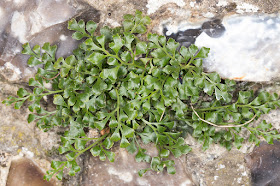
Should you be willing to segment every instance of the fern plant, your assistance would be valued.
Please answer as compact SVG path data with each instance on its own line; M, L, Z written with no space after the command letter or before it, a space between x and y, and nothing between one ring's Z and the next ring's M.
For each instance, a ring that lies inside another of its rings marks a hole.
M128 152L135 153L135 161L149 163L151 167L139 171L140 177L149 170L160 171L166 169L169 174L175 174L174 161L169 159L170 155L177 157L188 153L192 150L184 141L185 134L189 133L203 144L203 150L207 149L211 143L220 144L230 150L234 144L239 150L244 139L240 134L241 129L250 131L249 141L259 144L260 138L264 138L269 144L280 137L278 132L272 129L272 125L263 121L254 128L251 123L280 105L278 95L261 92L257 95L252 91L241 91L236 94L236 83L232 80L222 80L217 73L207 73L203 71L202 62L207 56L210 49L205 47L199 48L192 44L188 49L172 39L167 40L165 36L150 33L146 34L147 26L150 22L150 18L142 15L141 11L136 11L135 15L125 15L122 27L114 28L103 27L96 33L98 25L92 21L85 23L82 19L77 22L74 18L68 22L68 29L74 31L72 38L83 41L71 56L56 58L57 46L45 43L42 48L36 44L32 49L28 43L24 44L22 53L30 56L28 63L29 67L39 66L35 78L29 79L29 86L34 88L32 93L20 87L17 93L17 97L8 97L3 103L9 105L14 104L15 109L19 109L25 102L29 102L29 110L28 123L36 121L39 128L46 131L56 127L65 127L65 133L61 137L61 145L58 150L60 154L65 155L65 161L53 161L51 165L52 169L46 172L45 179L49 180L55 175L60 181L66 171L73 177L80 169L76 161L80 155L88 151L94 156L98 156L103 162L107 158L110 162L114 162L115 154L110 150L115 142L122 148L126 148ZM52 95L56 110L50 111L41 106L42 97ZM141 144L154 143L158 150L158 155L151 158ZM97 138L90 138L87 133L88 129L97 129L101 135ZM47 83L52 83L52 89L45 88ZM139 39L140 35L147 36L146 40Z

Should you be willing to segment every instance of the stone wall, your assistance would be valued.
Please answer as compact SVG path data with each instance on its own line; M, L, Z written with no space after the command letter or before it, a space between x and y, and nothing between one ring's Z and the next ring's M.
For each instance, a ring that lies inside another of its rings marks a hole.
M87 154L80 157L79 162L82 172L74 177L67 177L61 182L54 180L48 182L42 181L42 176L49 167L52 159L61 159L56 149L60 141L58 134L61 129L54 129L46 133L38 129L34 123L28 124L26 120L29 113L26 104L19 110L0 105L0 185L14 186L19 185L107 185L215 185L264 185L270 183L277 186L278 175L273 173L279 172L276 166L268 168L272 161L279 163L279 153L276 146L264 144L254 150L254 145L247 143L240 150L234 149L229 152L217 145L212 145L210 149L205 152L201 151L201 145L188 135L186 142L192 147L193 151L177 160L177 174L172 176L165 173L150 173L142 178L138 177L137 170L149 166L145 164L139 164L123 149L113 148L117 155L116 163L102 162L98 159ZM0 101L4 100L7 96L15 95L18 88L23 87L28 89L28 79L34 75L36 69L27 67L27 57L20 54L22 44L28 42L41 45L45 42L58 45L57 57L69 55L73 49L78 46L78 42L71 38L72 32L67 30L67 21L74 17L78 19L93 20L101 25L120 26L123 14L132 13L137 9L149 15L152 21L149 31L163 34L165 27L170 33L176 33L193 27L199 28L204 22L215 19L223 20L224 17L231 16L268 15L277 17L280 6L279 0L262 1L248 0L155 0L62 0L58 1L52 0L5 0L0 2ZM271 91L280 93L274 76L269 76L269 70L280 70L280 59L270 60L274 68L268 70L267 74L257 71L252 74L262 76L258 81L271 81L264 86ZM224 60L225 66L217 65L213 68L213 64L209 63L208 69L216 71L229 71L223 76L228 79L233 71L227 68L227 60ZM278 111L276 111L266 117L279 126ZM52 108L52 103L47 100L43 103L46 108ZM266 167L271 174L265 174L261 167ZM254 76L248 76L246 80L255 81ZM278 26L271 30L280 34ZM154 153L154 146L149 146L150 153ZM280 46L278 39L274 46ZM266 158L261 158L264 153ZM258 68L262 68L261 64Z

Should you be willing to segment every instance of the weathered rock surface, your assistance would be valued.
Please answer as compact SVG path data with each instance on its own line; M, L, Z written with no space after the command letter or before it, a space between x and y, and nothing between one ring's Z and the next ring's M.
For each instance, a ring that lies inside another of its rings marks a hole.
M22 159L15 160L11 162L11 165L9 171L9 175L7 179L6 186L19 186L17 185L26 186L53 186L55 185L54 181L50 181L50 182L43 180L43 178L44 174L36 164L31 160L26 158L22 158Z
M67 21L73 17L82 18L86 20L92 19L102 25L117 26L121 25L122 15L128 13L134 13L136 9L140 10L150 15L152 19L152 23L149 29L154 32L163 33L163 28L167 28L171 34L182 30L199 28L198 32L182 33L181 38L187 36L193 40L209 40L210 45L217 41L213 37L218 33L218 39L226 36L227 32L213 32L211 24L202 24L217 17L220 21L224 16L234 15L245 16L255 13L270 14L279 12L280 4L278 0L263 1L247 0L213 0L209 1L197 0L166 0L162 1L156 0L139 1L135 0L62 0L58 1L52 0L7 0L0 2L0 101L10 95L15 95L18 88L27 86L28 78L34 75L35 70L27 67L27 57L20 54L22 44L28 41L32 45L48 42L58 45L57 57L69 55L79 43L71 38L72 32L67 30ZM187 143L194 149L191 153L176 160L177 175L172 176L165 173L149 173L141 179L136 173L139 169L148 167L145 163L140 164L136 163L132 155L128 154L124 149L114 148L117 155L115 163L102 162L88 154L81 157L79 161L82 171L75 177L66 177L62 185L181 185L250 185L250 171L246 166L244 159L245 155L252 151L253 147L249 143L240 151L235 149L228 153L224 148L214 145L206 152L201 151L200 145L191 138L186 138ZM55 130L45 133L37 129L34 124L28 124L26 120L29 113L26 105L19 110L15 110L11 107L1 105L0 112L0 185L15 185L13 181L16 177L25 178L26 185L39 185L37 180L43 184L51 184L42 181L42 175L50 166L50 160L62 158L54 150L58 146L59 138ZM261 154L257 148L253 153L249 166L252 171L252 184L267 183L276 183L280 176L274 173L278 171L277 167L272 165L271 161L278 162L277 150L270 150L277 148L278 144L262 150L266 158L261 158L261 163L259 162ZM266 50L279 48L276 38L279 34L278 21L271 25L268 21L264 24L260 20L255 22L256 26L251 28L253 33L266 34L267 38L262 38L262 52L268 55ZM254 72L262 80L270 80L274 75L270 75L263 70L266 65L262 60L256 68L262 68L260 72ZM242 74L233 76L228 61L224 60L223 70L232 75L226 77L242 77ZM278 116L279 111L275 111L265 117L274 121L279 121ZM271 33L261 32L254 32L259 26L270 29ZM269 61L273 58L278 59L278 53L268 54ZM279 66L269 66L276 74ZM216 67L213 63L209 63L208 68ZM268 41L274 43L274 47L269 47ZM153 147L148 147L149 151L153 153ZM274 177L274 181L269 181L268 177ZM16 182L17 185L23 185L23 182ZM250 66L243 65L248 69L252 70ZM271 169L267 169L266 165L271 165ZM222 25L218 30L223 31ZM225 26L226 31L231 29ZM240 23L246 19L241 18ZM47 108L49 103L44 103ZM221 67L218 62L216 66ZM192 34L196 34L195 39ZM215 45L210 47L215 49ZM217 46L216 51L220 50Z
M179 25L178 31L176 34L169 31L165 28L165 34L181 43L185 46L189 46L191 44L195 44L200 47L204 46L210 48L210 52L208 57L204 62L204 66L209 72L217 71L222 77L231 79L247 81L269 81L279 79L280 62L279 57L280 42L279 38L280 34L280 20L278 14L272 15L267 15L263 14L259 15L255 15L239 16L235 14L222 18L222 20L218 19L207 21L200 25Z
M278 186L280 182L280 178L279 174L280 170L280 142L276 141L275 141L273 146L264 142L260 144L260 146L254 149L254 151L246 156L246 159L249 169L250 167L252 179L252 185L255 186L263 186L267 185L272 186Z
M186 169L184 157L178 159L174 159L176 166L176 175L170 175L165 171L161 173L151 172L147 172L143 177L139 177L138 172L141 169L149 168L149 165L146 163L137 163L135 160L134 155L130 154L124 149L114 148L113 150L116 154L116 158L114 163L110 163L107 159L105 162L101 162L97 157L91 157L85 161L86 166L83 175L83 179L80 184L87 186L94 185L104 185L105 183L108 185L114 185L118 186L125 185L137 185L141 186L156 185L165 185L170 186L175 185L190 186L194 185L192 179ZM148 154L152 156L157 155L157 149L152 145L147 146L141 146L148 149Z

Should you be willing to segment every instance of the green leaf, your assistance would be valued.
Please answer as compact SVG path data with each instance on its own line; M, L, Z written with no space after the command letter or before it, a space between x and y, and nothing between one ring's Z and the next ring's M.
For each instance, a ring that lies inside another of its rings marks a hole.
M92 38L90 38L84 41L86 42L82 43L85 45L80 45L80 48L86 51L90 51L94 50L99 51L97 50L102 51L102 48L98 46L93 42Z
M210 146L213 141L213 139L211 137L207 136L205 136L205 139L202 147L203 151L206 151Z
M120 144L121 149L122 148L125 148L129 146L130 144L128 140L124 137L122 137Z
M250 112L249 108L243 107L242 110L242 116L245 118L250 119L255 115L251 112Z
M138 173L139 177L141 177L150 169L142 169L138 171Z
M117 59L113 57L109 57L107 61L108 64L110 65L114 65L115 66L119 65L118 60Z
M137 148L135 142L133 142L135 141L131 142L129 146L127 147L126 148L127 151L132 154L135 152L136 152Z
M71 153L66 154L66 157L68 161L70 161L74 160L75 154L74 152L69 152Z
M56 45L52 45L51 47L50 43L47 42L46 44L45 42L42 48L45 52L46 50L46 52L51 58L53 62L55 60L55 56L57 48L57 46Z
M64 100L64 99L61 95L57 94L53 96L55 97L54 98L53 103L56 105L64 106L67 107L67 105Z
M121 37L117 34L118 35L114 35L113 38L113 42L109 44L109 47L116 53L114 54L118 54L119 50L121 49L124 44L124 42Z
M273 138L272 136L268 135L263 135L264 138L268 144L273 144L274 139Z
M193 44L191 46L190 44L189 51L192 56L195 56L198 51L198 47Z
M99 156L101 151L101 150L100 146L94 146L94 147L90 149L91 154L94 156Z
M187 61L192 57L191 54L188 49L184 46L182 46L180 50L180 54L183 56L186 61Z
M30 123L36 119L36 115L32 114L29 114L28 117L27 121L29 122L27 123Z
M145 162L143 161L148 162L152 161L151 160L151 157L149 155L145 154L146 150L145 149L141 149L141 147L135 157L136 162Z
M239 113L231 113L232 116L234 121L237 122L239 122L242 118L241 114Z
M103 142L104 143L102 143L105 148L108 149L109 149L113 146L114 142L113 141L112 142L110 138L106 138Z
M108 151L104 151L104 153L105 153L107 157L110 162L114 162L115 159L115 155L117 155L113 152Z
M245 140L243 138L235 134L234 135L235 137L234 144L238 150L239 149L242 147L242 142Z
M101 94L103 90L105 90L107 88L107 84L103 81L104 80L98 79L94 85L92 86L92 90L91 88L93 94L96 95L96 96Z
M102 47L103 48L104 48L105 42L106 37L103 35L96 37L96 39L98 42Z
M130 138L134 136L134 130L131 128L125 125L122 125L122 135L126 137L126 138Z
M97 27L97 24L93 21L89 20L91 21L88 21L86 25L86 29L91 35L92 37Z
M24 100L22 101L16 102L14 106L15 109L20 109L24 102Z
M176 170L174 166L167 166L167 170L168 174L175 174L176 172Z
M32 55L32 56L36 54L32 51L30 46L29 43L26 43L22 45L23 49L21 53L23 54Z
M102 53L94 52L86 59L91 62L95 65L99 67L101 70L102 66L102 61L105 57L106 59L106 55L100 54Z
M28 60L28 62L27 62L30 67L32 67L36 66L40 64L43 64L43 62L42 62L37 58L33 56L31 56Z
M208 56L208 54L210 50L210 48L202 47L196 56L196 57L201 58L207 58Z
M81 19L78 23L75 19L70 19L72 20L68 21L68 29L71 30L78 31L76 32L71 36L75 39L79 40L83 38L83 37L87 37L88 35L87 33L86 35L85 28L85 22L82 20Z
M121 54L121 58L124 62L129 63L132 58L130 52L126 51Z
M134 26L134 24L133 20L124 20L122 24L123 24L124 31L127 32L131 30Z
M94 123L94 125L97 129L101 130L104 129L105 126L109 119L109 117L107 118L102 121L98 121Z
M138 42L136 45L136 55L142 54L146 54L147 52L147 44L144 42Z
M225 140L230 141L232 139L232 135L230 131L227 131L224 135Z
M63 171L60 171L56 176L56 177L58 180L62 180L63 176Z
M210 113L206 113L206 115L205 119L208 121L212 122L213 123L217 123L221 122L221 117L218 112L208 112Z
M107 79L107 78L111 80L113 82L115 82L116 78L117 80L118 69L119 71L119 66L116 67L111 69L103 69L103 70L100 75L101 78L103 79Z
M21 98L22 98L29 94L25 89L21 88L19 88L18 92L17 90L17 95Z
M168 158L170 153L170 151L166 149L162 149L160 152L160 157L164 158Z
M266 131L272 128L272 126L269 122L269 124L264 120L256 127L258 128L262 130L262 131Z
M246 104L248 104L249 100L249 98L250 98L252 93L248 91L240 91L239 94L237 103Z
M167 51L171 53L173 55L174 55L176 50L179 46L180 44L176 42L173 38L170 38L167 43L166 47Z
M151 51L151 55L155 58L163 58L167 55L166 54L162 48L159 48L157 49L152 52Z
M38 82L32 78L30 78L29 81L29 86L41 86L39 82Z
M119 129L116 129L112 135L111 135L110 139L115 142L119 141L121 139L119 131Z
M59 161L52 161L51 164L51 168L56 169L57 169L65 162Z
M143 24L139 24L139 26L138 24L133 32L134 33L144 34L147 30L145 26Z

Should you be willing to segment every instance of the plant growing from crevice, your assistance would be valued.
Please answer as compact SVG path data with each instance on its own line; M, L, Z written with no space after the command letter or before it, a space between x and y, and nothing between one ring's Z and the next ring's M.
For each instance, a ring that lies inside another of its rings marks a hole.
M76 161L81 154L88 152L102 160L114 161L115 153L110 150L116 142L122 148L126 148L129 153L135 153L135 161L149 163L151 167L139 171L140 177L149 170L162 171L166 168L168 173L175 174L174 161L169 159L171 154L176 157L186 154L192 150L185 142L183 137L189 133L203 144L203 150L208 149L211 143L217 143L230 150L234 144L239 150L244 139L240 133L242 129L250 131L249 141L259 144L260 138L264 138L270 144L280 137L277 131L272 129L272 125L263 121L255 128L251 123L280 105L278 95L265 92L256 94L252 91L239 91L236 98L232 95L236 93L235 81L229 80L222 80L216 72L208 73L203 71L202 62L207 56L210 49L205 47L199 48L194 45L186 48L172 39L167 40L165 36L148 33L146 40L140 40L139 36L146 34L147 26L150 22L150 18L142 15L141 11L136 11L136 15L125 15L122 27L114 28L103 27L96 33L97 24L91 20L86 23L82 20L77 21L73 19L68 22L68 29L74 31L72 38L83 41L71 56L56 58L56 46L45 43L42 48L36 44L32 49L28 43L23 45L22 53L31 56L28 61L28 66L33 67L39 65L35 78L29 79L29 86L33 87L33 93L21 88L17 92L18 97L8 97L3 103L9 105L14 104L15 109L19 109L25 101L29 102L29 110L28 123L36 121L39 128L46 131L56 127L65 127L65 133L61 137L61 145L58 150L60 154L65 155L65 161L53 161L45 179L50 180L54 175L61 180L66 169L69 175L74 176L80 169ZM42 107L41 100L44 96L53 96L53 102L56 106L56 110L50 111ZM142 146L142 144L154 143L158 151L158 156L150 157ZM87 134L88 129L97 129L100 134L98 138L92 138ZM47 83L52 83L52 89L45 88Z

